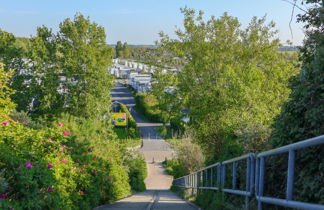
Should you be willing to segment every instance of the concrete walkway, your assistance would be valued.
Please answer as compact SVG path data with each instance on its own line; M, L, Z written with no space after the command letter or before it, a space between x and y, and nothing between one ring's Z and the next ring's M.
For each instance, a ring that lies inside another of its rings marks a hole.
M128 89L119 84L117 87L113 88L111 94L112 92L113 101L117 101L126 105L131 112L138 125L143 141L143 147L139 149L143 154L147 163L148 175L145 181L147 190L116 202L112 204L95 208L98 210L113 209L120 210L186 210L196 210L197 208L183 200L174 193L169 190L172 183L172 177L166 174L162 165L162 162L167 158L169 159L173 157L174 153L169 144L160 137L155 130L156 126L161 126L161 124L148 122L141 119L134 109L135 101Z

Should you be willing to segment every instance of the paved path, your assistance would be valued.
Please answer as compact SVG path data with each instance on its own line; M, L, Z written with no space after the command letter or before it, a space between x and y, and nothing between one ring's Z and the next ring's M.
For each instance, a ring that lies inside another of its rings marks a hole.
M175 152L169 147L171 146L159 136L155 130L156 127L162 125L159 123L153 123L143 120L134 109L135 103L134 98L127 88L123 87L120 83L111 91L113 101L117 101L126 105L136 121L140 131L143 141L143 147L139 150L143 152L147 165L148 175L145 181L147 190L116 202L112 204L95 208L98 210L112 209L121 210L193 210L197 209L180 198L174 193L169 190L172 183L172 177L166 174L162 166L162 162L167 158L171 159Z

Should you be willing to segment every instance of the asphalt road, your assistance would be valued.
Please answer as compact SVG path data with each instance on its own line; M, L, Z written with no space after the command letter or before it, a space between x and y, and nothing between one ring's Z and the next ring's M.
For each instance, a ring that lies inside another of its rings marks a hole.
M143 154L147 163L148 175L145 181L147 190L129 197L120 200L112 204L97 207L96 210L114 209L119 210L186 210L196 210L198 208L188 203L169 190L173 180L171 176L167 175L162 165L162 161L166 158L173 158L174 153L169 144L162 139L155 130L156 126L160 126L163 124L149 122L142 119L134 109L135 102L131 92L121 84L117 84L117 86L111 90L112 101L117 101L126 105L129 110L136 121L140 131L143 142L143 146L139 149Z

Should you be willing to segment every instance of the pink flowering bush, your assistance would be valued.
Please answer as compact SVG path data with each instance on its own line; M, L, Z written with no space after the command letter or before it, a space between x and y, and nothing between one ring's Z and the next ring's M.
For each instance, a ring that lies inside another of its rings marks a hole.
M8 209L12 208L19 209L30 209L34 208L39 209L90 209L101 204L113 201L129 194L130 188L126 171L121 165L121 155L116 149L115 154L110 151L110 159L105 159L96 156L91 151L89 145L83 145L78 142L72 131L70 131L69 136L64 135L60 126L43 130L35 130L27 128L16 122L8 122L7 126L0 126L0 186L7 186L0 188L0 209ZM126 183L121 186L118 185L119 182Z

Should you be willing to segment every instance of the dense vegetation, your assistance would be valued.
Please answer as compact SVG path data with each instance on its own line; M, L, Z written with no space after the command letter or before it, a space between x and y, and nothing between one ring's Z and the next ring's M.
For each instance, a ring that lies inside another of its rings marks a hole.
M197 16L194 10L185 8L181 10L184 14L184 31L176 31L178 39L172 39L162 33L160 44L164 47L187 61L181 73L174 75L175 79L169 80L170 76L164 76L155 87L155 94L161 102L159 105L164 112L169 113L174 112L174 118L185 108L189 110L189 116L191 120L190 129L194 131L196 140L204 150L208 160L213 161L233 157L243 153L264 150L267 146L270 129L273 120L280 112L281 106L287 99L290 92L288 85L288 79L299 71L295 66L296 60L278 52L279 40L275 38L276 32L274 23L265 24L265 18L253 18L247 27L243 29L237 18L231 17L226 13L218 19L214 17L205 22L201 11ZM172 94L163 94L165 83L175 88Z
M131 141L120 140L116 134L109 120L111 105L110 90L113 84L111 76L106 73L112 57L112 50L106 43L105 29L78 13L73 20L67 18L59 25L59 31L55 34L47 26L38 27L36 36L29 39L17 39L9 33L0 30L0 59L5 65L1 64L0 71L0 150L2 155L0 159L0 208L31 209L90 209L96 206L119 199L128 195L134 190L145 190L144 179L146 175L146 166L142 156L136 153L128 151L127 147L134 145ZM131 137L139 139L136 125L131 119Z
M186 8L182 10L184 14L184 31L176 31L178 39L172 39L162 33L161 46L169 50L188 61L180 74L158 76L160 82L154 86L153 94L160 100L156 106L166 114L170 114L170 121L174 118L178 119L182 109L189 109L188 114L191 120L187 127L194 133L194 139L202 148L207 159L206 164L231 158L247 152L258 152L315 137L324 134L324 86L323 51L324 42L323 1L317 0L302 1L310 6L308 10L304 15L298 15L298 20L305 23L306 37L304 44L300 49L299 63L295 54L278 52L279 41L275 39L274 22L265 26L265 18L253 18L248 27L242 30L238 20L225 14L217 19L213 17L205 22L201 11L197 16L194 10ZM323 203L323 146L309 148L297 153L296 159L294 199L314 203ZM285 197L287 158L285 154L267 159L266 196ZM196 201L207 209L231 209L227 202L232 203L237 201L231 197L220 197L217 193L205 192L198 195ZM168 160L166 165L170 173L176 176L183 175L186 168L179 165L179 158L174 160ZM165 93L166 85L176 87L171 95ZM276 207L268 205L264 207L272 209ZM302 70L299 72L300 62Z
M136 93L135 95L136 107L135 107L138 113L145 119L155 122L163 122L163 117L160 110L157 106L158 102L155 96L151 94L141 93Z

